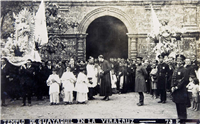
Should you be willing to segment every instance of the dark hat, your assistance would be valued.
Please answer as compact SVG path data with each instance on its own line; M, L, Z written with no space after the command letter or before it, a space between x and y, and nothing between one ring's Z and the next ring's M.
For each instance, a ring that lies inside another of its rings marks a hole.
M30 59L28 59L26 60L32 62L32 60Z
M141 61L143 58L138 56L137 59L138 57Z
M103 55L99 55L98 58L104 58Z
M164 58L164 54L162 52L159 56L158 54L158 58L162 58L160 57Z
M183 55L181 54L177 54L179 55L176 55L176 61L179 57L181 60L185 60L187 58Z

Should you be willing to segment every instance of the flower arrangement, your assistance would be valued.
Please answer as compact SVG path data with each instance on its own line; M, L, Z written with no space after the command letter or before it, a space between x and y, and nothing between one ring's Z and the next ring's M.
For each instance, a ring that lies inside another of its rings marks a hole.
M159 54L162 54L166 56L173 56L173 58L178 51L179 53L178 41L180 38L180 33L175 33L179 31L177 29L175 30L171 28L168 26L168 22L167 20L163 20L162 22L162 26L159 27L159 33L157 34L154 32L152 32L147 35L147 39L146 40L151 43L154 43L155 44L153 50L151 54L156 54L156 58Z

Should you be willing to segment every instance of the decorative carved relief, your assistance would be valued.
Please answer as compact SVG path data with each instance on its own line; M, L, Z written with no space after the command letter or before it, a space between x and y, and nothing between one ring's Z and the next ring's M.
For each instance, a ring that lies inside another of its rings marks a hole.
M78 43L78 50L84 50L84 49L83 46L84 48L82 40L79 40Z
M190 58L192 55L196 55L196 49L197 51L196 46L196 42L195 38L183 38L181 42L180 40L181 43L180 48L182 52L183 52L185 56Z
M146 58L150 57L155 58L155 54L152 52L155 45L154 44L150 44L147 40L146 42L146 38L138 38L137 43L137 48L138 56L140 56L144 58Z
M184 7L184 15L183 20L185 25L196 25L197 21L196 23L197 19L197 12L196 14L197 8L195 7Z

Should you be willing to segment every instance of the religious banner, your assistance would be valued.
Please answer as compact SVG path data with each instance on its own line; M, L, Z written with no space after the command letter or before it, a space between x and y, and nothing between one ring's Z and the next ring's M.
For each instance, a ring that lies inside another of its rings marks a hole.
M41 58L39 54L38 49L39 46L47 43L48 41L46 25L45 14L45 10L43 1L42 1L37 13L35 17L32 12L25 8L22 10L16 15L13 13L13 17L15 18L14 27L15 25L15 33L10 36L2 49L2 58L7 58L10 63L16 66L19 66L25 64L27 59L30 59L35 62L41 62Z
M43 0L42 0L38 10L35 17L35 41L40 43L42 45L47 43L48 41L48 37L46 23L45 10L45 6Z

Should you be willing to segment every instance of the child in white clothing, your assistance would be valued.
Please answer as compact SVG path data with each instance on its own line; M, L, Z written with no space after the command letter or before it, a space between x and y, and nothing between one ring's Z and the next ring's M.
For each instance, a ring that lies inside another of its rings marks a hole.
M117 82L117 78L115 74L114 69L113 68L110 72L111 81L112 93L116 94L117 92L117 88L116 84Z
M192 78L190 77L189 79L190 83L185 87L187 87L189 92L192 92L192 110L197 111L199 108L198 101L199 103L199 82L197 78Z
M47 84L47 86L49 86L50 103L50 105L55 105L59 104L59 97L60 89L59 91L60 84L60 80L59 75L56 74L56 70L54 69L52 69L52 73L48 78L46 82Z
M78 103L83 104L87 102L88 101L88 97L87 93L89 92L88 88L88 84L89 82L87 77L85 73L86 72L84 68L82 68L84 67L80 68L80 71L78 75L77 80L75 87L75 90L77 93L76 99Z
M61 80L64 92L64 97L63 101L65 102L65 106L67 104L71 104L73 101L73 97L74 83L76 82L76 78L74 74L69 70L71 70L70 66L67 66L66 68L66 72L64 72L61 78Z
M152 94L152 98L156 99L157 97L158 99L157 92L157 70L158 72L157 65L158 61L156 60L155 59L152 63L152 69L150 73L151 82Z

